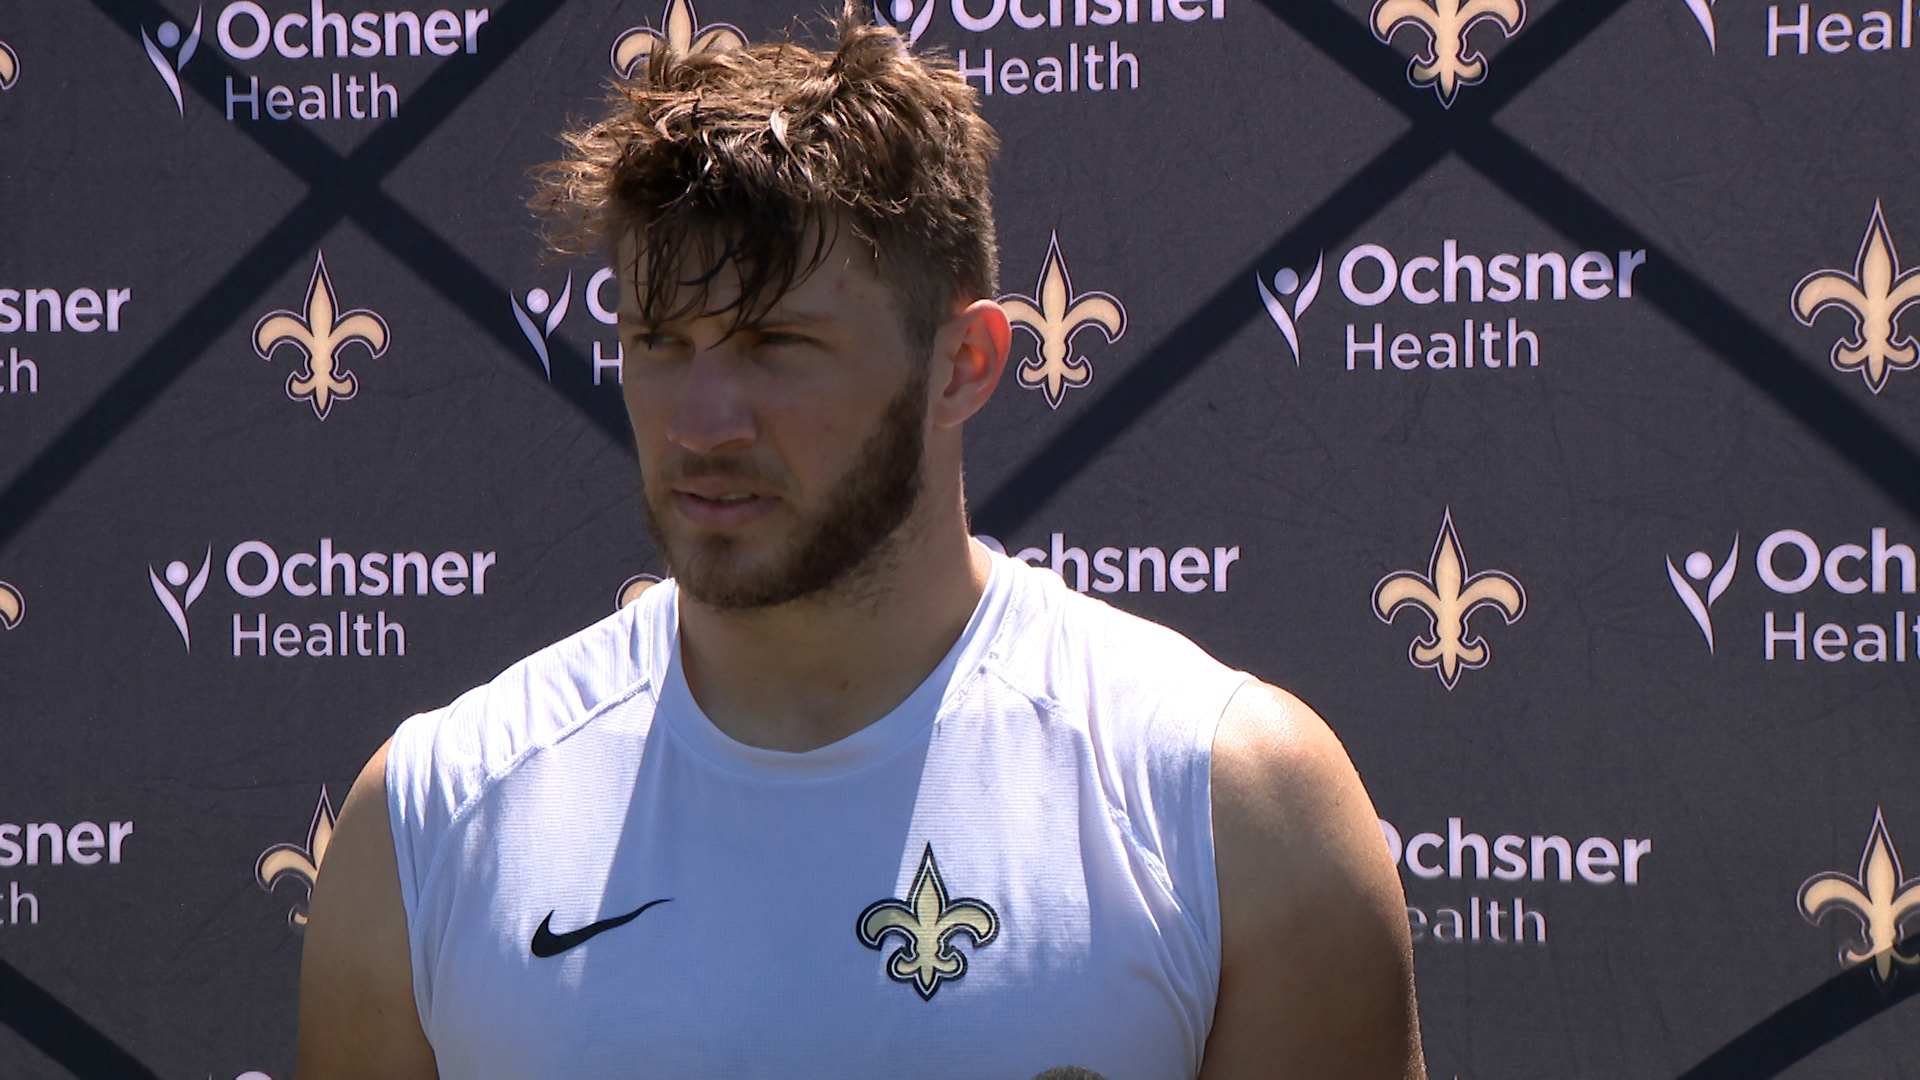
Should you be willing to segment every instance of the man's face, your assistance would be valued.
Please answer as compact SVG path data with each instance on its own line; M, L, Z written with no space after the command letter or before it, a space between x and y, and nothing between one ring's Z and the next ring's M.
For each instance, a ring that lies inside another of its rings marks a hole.
M647 524L678 582L696 600L716 608L738 610L775 606L847 583L884 561L887 544L911 513L920 494L927 408L927 358L910 353L890 291L875 274L865 246L842 231L826 261L760 317L728 336L731 315L686 317L657 327L641 326L628 280L621 310L624 395L639 447ZM724 269L705 307L711 311L732 298Z

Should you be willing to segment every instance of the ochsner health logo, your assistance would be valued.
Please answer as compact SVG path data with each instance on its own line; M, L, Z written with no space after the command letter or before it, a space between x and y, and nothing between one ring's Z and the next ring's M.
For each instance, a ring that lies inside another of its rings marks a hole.
M1914 0L1900 0L1896 8L1890 2L1885 9L1851 13L1831 10L1817 17L1811 3L1766 3L1764 13L1764 57L1808 56L1813 47L1826 56L1863 55L1892 50L1911 51L1914 43ZM1683 0L1705 36L1711 53L1717 55L1716 0ZM1762 15L1759 2L1747 7L1757 22Z
M875 21L882 26L896 27L907 39L909 46L916 44L930 23L938 0L919 0L916 7L916 0L878 0L874 5Z
M1714 0L1685 0L1686 5L1705 34L1711 54L1717 54L1717 37L1713 9Z
M197 9L191 29L187 32L183 42L181 26L170 20L162 22L153 35L149 36L145 27L141 28L141 38L146 53L154 68L169 89L180 115L184 118L184 102L179 74L196 52L201 39L203 16L203 10Z
M613 268L605 267L592 274L576 297L574 275L570 270L556 292L545 285L534 285L522 294L509 296L515 320L549 380L553 378L551 341L579 300L595 325L610 328L617 326L618 284ZM619 385L624 351L615 333L609 338L596 337L591 344L592 381L594 386Z
M872 7L877 24L899 28L910 44L915 44L927 29L937 8L947 7L957 28L977 35L1005 27L1024 31L1048 28L1131 25L1142 23L1195 23L1204 19L1225 20L1225 0L1008 0L875 0ZM1088 55L1095 55L1090 45Z
M1666 562L1669 578L1674 590L1692 616L1705 638L1711 653L1714 648L1714 635L1710 609L1731 583L1736 572L1739 553L1739 540L1736 534L1732 548L1724 562L1716 572L1711 555L1704 551L1695 551L1684 559L1685 577L1669 557ZM1707 583L1707 593L1703 599L1693 583Z
M1663 559L1668 585L1692 618L1713 656L1726 638L1726 619L1714 620L1713 607L1736 581L1738 561L1747 557L1760 588L1764 610L1743 615L1742 620L1756 618L1761 657L1766 661L1896 663L1920 660L1920 613L1893 597L1920 594L1920 557L1912 543L1898 542L1886 526L1876 526L1845 535L1817 535L1797 528L1780 528L1763 534L1748 556L1740 532L1719 564L1706 550L1694 551L1677 565L1670 553Z
M1318 295L1324 267L1324 251L1317 258L1311 274L1302 285L1299 273L1291 268L1283 268L1274 275L1272 290L1268 288L1265 280L1256 273L1256 284L1262 303L1270 317L1288 343L1297 367L1301 361L1301 350L1296 322L1299 317L1303 316ZM1281 297L1295 297L1291 311Z
M509 297L516 321L541 362L548 381L552 378L548 341L566 315L572 298L573 277L570 271L557 299L553 298L544 287L535 287L528 292L524 309L517 298ZM537 324L534 319L544 315L544 320Z
M336 546L331 537L321 537L316 548L287 551L255 538L234 545L224 558L224 580L239 609L251 600L259 603L231 613L232 657L399 658L408 656L409 630L388 611L413 602L404 598L484 598L497 557L496 551L369 551L357 554ZM162 571L148 565L151 587L189 654L192 650L190 612L210 585L213 548L210 544L196 573L186 561L174 560Z
M220 7L208 30L214 46L237 64L263 63L268 73L224 76L224 113L226 121L271 122L377 121L396 117L401 106L401 89L393 77L392 63L410 67L410 59L478 53L480 32L490 19L490 8L360 11L329 7L327 0L294 0L286 10L271 11L259 0L232 0ZM172 68L173 78L161 72L179 104L178 77L199 38L190 36L177 57L156 56L150 43L149 58L157 68ZM160 46L171 37L162 24ZM285 0L267 0L278 10ZM388 67L385 76L374 62Z
M211 562L211 545L197 573L192 573L187 563L179 560L170 561L164 572L164 584L160 573L149 567L150 582L157 598L172 620L188 652L191 653L191 636L187 613L202 594L208 581ZM174 592L183 589L182 593Z

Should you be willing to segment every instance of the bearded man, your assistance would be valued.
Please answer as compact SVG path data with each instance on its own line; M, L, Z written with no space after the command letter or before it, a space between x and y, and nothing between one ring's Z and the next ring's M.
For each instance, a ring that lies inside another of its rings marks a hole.
M408 719L366 766L344 806L313 896L301 977L301 1079L651 1077L1151 1078L1381 1080L1423 1077L1404 903L1366 792L1332 732L1296 698L1223 666L1175 632L1120 612L970 538L962 482L962 428L992 394L1008 358L1009 322L997 303L988 171L997 143L952 64L910 55L895 32L864 24L849 7L829 49L783 44L654 58L605 120L567 136L568 157L545 170L542 201L557 212L562 251L609 250L622 279L623 389L638 448L647 524L672 577L607 619L534 655L444 708Z

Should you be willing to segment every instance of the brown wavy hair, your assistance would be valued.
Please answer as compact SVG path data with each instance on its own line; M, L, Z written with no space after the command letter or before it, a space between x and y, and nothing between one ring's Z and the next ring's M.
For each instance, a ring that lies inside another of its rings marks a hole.
M974 91L948 59L911 54L897 31L868 23L850 2L833 21L838 40L826 50L786 41L733 50L683 53L659 47L636 78L615 83L608 116L562 135L567 156L534 170L540 188L529 204L548 216L548 246L559 256L609 252L635 275L631 285L647 325L698 314L729 314L733 330L758 317L824 261L841 223L872 248L880 277L890 285L909 342L923 353L958 303L995 294L998 266L988 181L998 137L977 111ZM739 294L719 309L709 309L708 286L729 265L738 276Z

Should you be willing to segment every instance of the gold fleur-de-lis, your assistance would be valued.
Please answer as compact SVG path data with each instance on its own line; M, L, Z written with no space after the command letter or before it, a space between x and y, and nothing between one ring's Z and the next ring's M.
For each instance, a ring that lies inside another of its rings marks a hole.
M1443 106L1450 108L1461 85L1476 85L1486 77L1487 60L1469 46L1469 33L1484 21L1496 26L1509 39L1524 26L1526 11L1524 0L1418 0L1377 0L1371 14L1371 26L1377 39L1386 44L1401 28L1411 26L1426 34L1428 46L1409 63L1408 80L1415 87L1433 86Z
M1079 331L1090 326L1099 328L1109 343L1119 340L1126 330L1126 310L1111 294L1098 291L1076 294L1055 233L1051 236L1048 252L1032 298L1015 294L997 298L1012 324L1029 332L1038 343L1038 356L1023 359L1016 372L1021 386L1041 389L1050 407L1057 409L1067 389L1084 387L1092 380L1092 364L1084 357L1072 357L1072 340Z
M1432 635L1414 639L1408 654L1414 666L1435 669L1446 688L1452 690L1462 669L1478 669L1487 663L1491 650L1481 638L1469 634L1468 619L1479 607L1494 606L1509 625L1518 620L1525 611L1525 593L1519 582L1504 572L1488 571L1470 575L1447 510L1425 576L1406 570L1388 574L1377 583L1372 600L1374 611L1383 622L1390 624L1401 609L1412 605L1430 618Z
M1856 335L1836 341L1829 355L1837 371L1860 371L1872 393L1879 393L1891 371L1911 369L1920 364L1920 352L1911 336L1896 336L1897 321L1904 310L1920 299L1920 267L1902 272L1880 205L1877 199L1851 275L1838 270L1819 270L1802 279L1792 294L1792 310L1801 323L1810 327L1820 311L1833 306L1853 317Z
M334 830L336 819L327 791L323 785L304 847L289 843L276 844L263 851L256 862L256 883L270 893L281 879L290 877L302 883L304 895L289 910L288 923L297 930L304 927L308 918L308 906L313 885L321 867Z
M24 617L24 598L17 588L6 582L0 580L0 628L11 630L18 626Z
M622 78L632 78L643 66L656 48L664 46L673 52L686 53L744 48L746 43L744 32L727 23L699 24L691 0L670 0L663 15L661 31L641 25L625 31L616 40L610 53L613 70Z
M991 943L998 933L998 917L989 905L975 899L950 900L929 842L926 848L907 900L889 899L870 905L857 920L856 929L860 940L868 947L879 951L888 935L898 935L906 940L889 956L885 970L894 980L911 983L923 999L930 999L944 980L956 980L964 976L968 959L953 946L951 938L965 932L976 949Z
M1838 956L1843 966L1872 961L1875 980L1883 984L1892 978L1895 964L1920 968L1920 955L1906 955L1897 949L1904 923L1920 915L1920 878L1903 880L1899 861L1878 807L1856 878L1836 871L1816 874L1801 885L1797 898L1798 908L1807 921L1817 925L1828 913L1838 910L1852 915L1861 923L1862 935L1843 945Z
M19 61L16 53L5 42L0 42L0 90L6 90L11 88L17 80L19 72Z
M325 419L335 401L352 399L357 392L357 378L341 363L340 352L348 343L364 344L374 359L385 354L390 331L382 316L365 308L336 315L338 303L321 254L319 254L305 299L305 316L286 310L271 311L257 323L252 337L258 356L267 360L283 344L292 344L302 353L307 367L290 375L286 385L289 398L308 401L321 421Z

